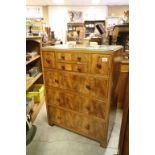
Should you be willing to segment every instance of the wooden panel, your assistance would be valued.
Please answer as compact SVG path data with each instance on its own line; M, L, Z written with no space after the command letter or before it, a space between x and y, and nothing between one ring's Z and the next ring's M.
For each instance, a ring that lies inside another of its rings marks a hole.
M66 108L72 110L74 110L78 112L79 111L79 107L82 101L82 97L79 96L71 93L65 93L64 97L65 107Z
M55 68L55 61L54 52L43 52L43 66L46 68Z
M64 93L60 91L54 90L56 89L49 88L47 89L46 90L47 97L45 98L47 98L46 103L49 105L55 105L62 106L64 103Z
M62 73L61 73L54 71L44 71L44 78L45 76L44 80L45 78L44 82L45 80L45 85L53 87L57 87L62 88L63 86L62 87L63 81L62 83L63 79Z
M58 63L57 65L57 69L69 71L72 71L72 64Z
M70 53L63 53L59 52L61 53L57 52L56 54L57 58L57 60L61 62L62 61L71 61L72 59L72 54Z
M92 61L91 59L92 62L91 67L91 73L106 75L109 75L110 73L110 69L111 69L110 67L111 57L107 55L97 54L92 54L92 59L91 57Z
M88 72L88 66L87 65L83 65L73 64L73 71L81 73L79 72L84 73Z
M65 120L66 112L62 110L55 107L50 106L48 107L49 109L49 113L50 119L49 117L51 123L52 122L56 122L56 123L65 125L66 123L66 118Z
M85 113L83 114L88 114L94 116L104 119L105 119L106 111L106 106L104 102L93 99L85 99L81 104L80 108L80 112Z
M107 99L108 91L108 79L101 77L95 77L94 79L95 85L93 87L92 91L92 95L96 97L97 99L106 100Z
M88 54L86 54L76 53L72 55L72 61L82 63L87 63L89 59L89 58Z

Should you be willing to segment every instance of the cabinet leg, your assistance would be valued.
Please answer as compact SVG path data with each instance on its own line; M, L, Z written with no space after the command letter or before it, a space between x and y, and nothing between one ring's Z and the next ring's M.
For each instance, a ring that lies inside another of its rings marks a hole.
M100 146L104 148L108 147L107 146L107 143L105 142L100 142Z

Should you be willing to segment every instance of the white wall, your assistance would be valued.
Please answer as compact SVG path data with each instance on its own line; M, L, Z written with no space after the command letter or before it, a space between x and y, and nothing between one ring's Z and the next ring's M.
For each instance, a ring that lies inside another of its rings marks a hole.
M83 13L83 21L86 20L105 20L108 14L108 7L106 6L72 6L49 6L48 10L49 20L49 26L50 26L52 31L54 31L56 37L63 40L64 43L66 40L65 35L66 37L67 23L68 22L69 22L68 12L69 10L82 11Z

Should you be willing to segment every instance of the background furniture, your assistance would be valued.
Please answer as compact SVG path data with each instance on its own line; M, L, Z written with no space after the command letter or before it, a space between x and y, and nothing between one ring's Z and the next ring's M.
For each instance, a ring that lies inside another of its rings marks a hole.
M118 78L119 66L119 62L117 58L122 54L122 48L120 47L113 50L109 51L109 48L101 50L96 50L83 49L69 48L67 49L62 47L60 49L56 47L50 47L42 48L42 53L43 69L44 79L46 91L46 103L48 119L49 124L51 125L55 124L80 134L96 140L100 142L101 146L106 147L112 130L115 117L116 103L114 103L115 99L114 92Z
M129 155L129 78L127 81L127 85L126 90L124 94L125 96L124 101L123 116L122 122L120 135L119 148L119 155Z
M42 38L40 37L31 36L26 38L26 53L32 56L26 62L26 73L28 74L26 80L26 92L28 92L34 85L34 84L38 83L39 84L43 84L43 77L41 65L41 60L40 51L42 40ZM33 122L38 114L41 107L44 102L44 98L42 98L42 101L40 103L34 104L33 110L31 115L32 121ZM35 55L33 54L34 52L35 54Z

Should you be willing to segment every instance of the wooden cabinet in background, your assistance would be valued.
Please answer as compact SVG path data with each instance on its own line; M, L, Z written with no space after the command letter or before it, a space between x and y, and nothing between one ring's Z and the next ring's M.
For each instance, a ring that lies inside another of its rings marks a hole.
M100 142L101 146L106 147L109 139L109 136L112 130L113 125L116 106L113 102L113 93L112 89L115 89L116 85L114 81L117 75L119 67L117 67L120 63L115 61L115 58L121 55L122 51L122 47L114 51L110 51L102 52L104 51L74 50L68 50L54 49L50 48L42 48L42 59L43 63L44 79L46 90L46 100L48 117L48 121L50 125L55 124L98 141ZM46 59L49 59L49 63L48 63Z

